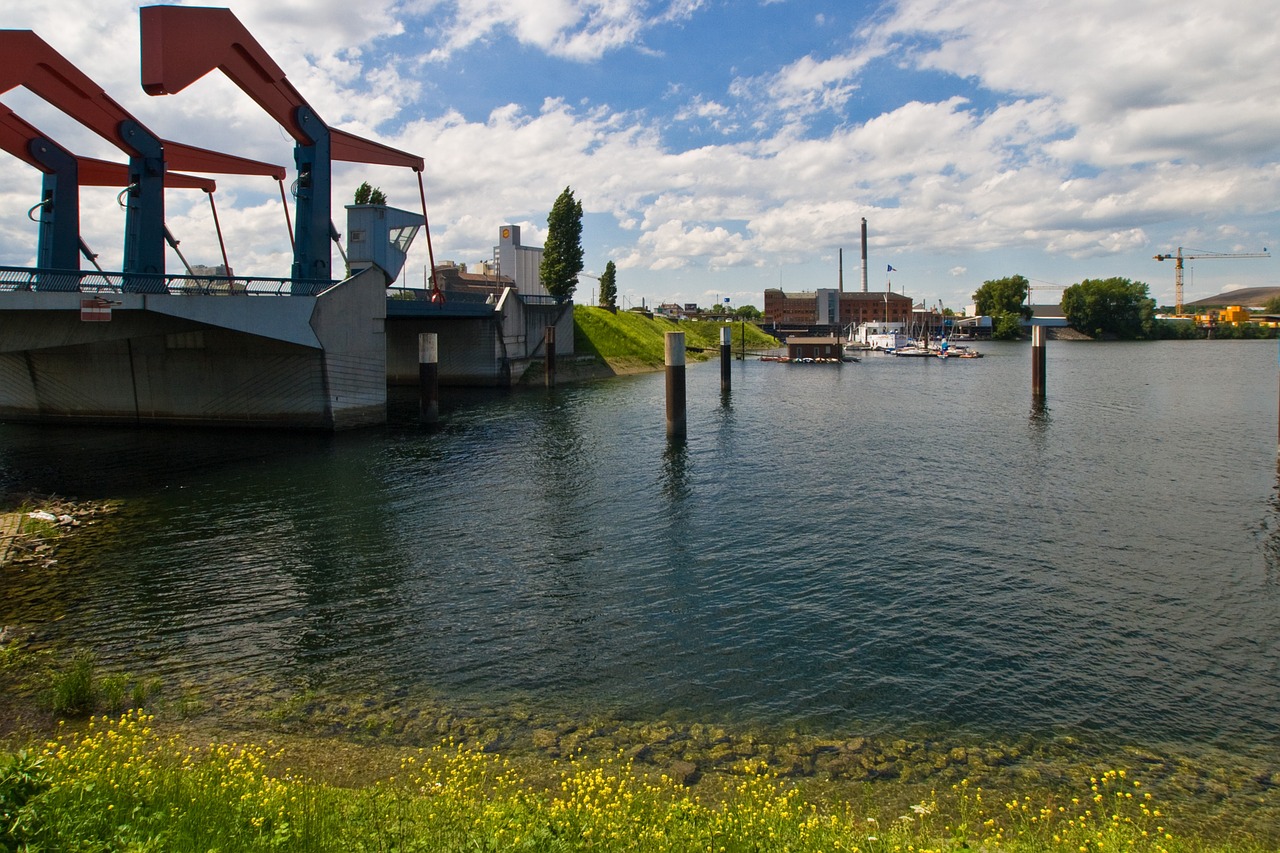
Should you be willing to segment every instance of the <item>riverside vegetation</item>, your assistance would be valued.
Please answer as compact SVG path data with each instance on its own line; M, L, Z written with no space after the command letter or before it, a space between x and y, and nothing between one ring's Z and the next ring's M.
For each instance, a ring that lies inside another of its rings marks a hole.
M1135 748L1108 753L1075 741L968 744L866 737L845 740L656 721L555 720L533 711L480 711L300 694L274 705L224 713L190 695L170 696L154 682L124 674L102 674L82 651L63 664L53 652L26 650L13 640L0 650L0 675L7 697L7 751L0 751L0 851L419 850L865 851L872 853L975 850L1048 851L1256 851L1280 849L1274 821L1278 805L1270 793L1280 775L1208 792L1198 800L1169 801L1169 793L1261 771L1212 769L1185 756L1160 756ZM85 711L122 705L150 705L91 717Z
M403 754L393 775L356 789L322 783L291 770L287 748L230 742L192 745L180 736L159 734L145 712L130 712L115 719L93 718L80 732L62 731L38 750L6 757L0 777L5 844L15 850L494 850L743 851L784 850L913 851L1005 848L1012 850L1185 850L1166 828L1161 808L1142 784L1119 769L1093 776L1088 789L1063 797L992 799L962 781L943 793L934 792L896 816L857 806L817 807L760 763L745 762L712 796L699 796L666 775L641 774L623 757L565 760L545 784L530 787L517 765L499 755L451 742Z

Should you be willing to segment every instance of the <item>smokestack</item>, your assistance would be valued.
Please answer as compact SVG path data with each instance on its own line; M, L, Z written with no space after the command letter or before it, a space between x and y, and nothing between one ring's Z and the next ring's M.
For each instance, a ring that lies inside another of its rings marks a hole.
M839 250L839 274L838 281L839 293L843 294L843 251L841 247Z
M865 217L861 219L861 289L863 293L868 292L867 240L867 221Z

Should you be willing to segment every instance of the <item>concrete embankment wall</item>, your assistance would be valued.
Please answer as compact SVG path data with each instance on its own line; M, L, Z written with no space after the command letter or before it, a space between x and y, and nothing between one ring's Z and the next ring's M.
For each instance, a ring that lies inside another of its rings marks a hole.
M466 386L506 386L510 377L504 370L500 355L500 326L490 317L471 319L438 319L414 317L410 318L389 318L387 322L387 366L385 382L390 385L417 385L419 381L419 334L434 332L437 336L439 382L443 385Z
M503 313L481 318L388 317L387 322L387 384L392 385L415 385L419 382L418 337L421 333L437 333L439 383L446 386L503 387L520 382L523 372L532 361L540 361L545 357L544 334L547 326L556 326L556 353L567 357L573 354L574 324L571 305L528 305L514 301L503 305Z
M335 429L385 422L385 277L374 268L315 297L247 295L114 294L110 322L82 322L79 293L0 292L0 417L10 420L172 424Z

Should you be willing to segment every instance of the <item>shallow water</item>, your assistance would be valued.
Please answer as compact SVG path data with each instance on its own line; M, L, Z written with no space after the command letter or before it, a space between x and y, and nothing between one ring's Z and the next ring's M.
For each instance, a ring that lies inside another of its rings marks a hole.
M735 362L731 396L720 395L718 363L689 367L689 440L674 446L665 439L663 374L507 394L444 392L444 425L430 431L412 423L413 400L398 399L391 427L338 436L0 426L0 486L91 498L123 498L126 509L80 534L52 572L5 572L0 622L38 626L43 636L87 640L108 659L185 683L235 680L398 695L421 692L468 702L531 701L621 713L822 728L944 726L1014 735L1077 731L1144 741L1280 747L1280 573L1277 569L1277 366L1275 341L1204 341L1106 345L1049 342L1047 405L1033 404L1026 344L984 344L981 361L908 360L872 355L846 366Z

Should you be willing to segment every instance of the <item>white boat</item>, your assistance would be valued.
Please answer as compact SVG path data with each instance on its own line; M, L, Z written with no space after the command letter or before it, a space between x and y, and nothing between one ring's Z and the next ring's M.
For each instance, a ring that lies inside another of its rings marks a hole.
M849 344L845 347L847 352L851 346L864 350L876 350L884 352L892 352L911 343L903 330L903 324L898 322L890 323L879 322L862 324L857 328L856 336L851 338Z
M954 344L948 339L944 339L939 343L939 347L936 353L937 357L942 358L982 358L982 353L967 346Z

